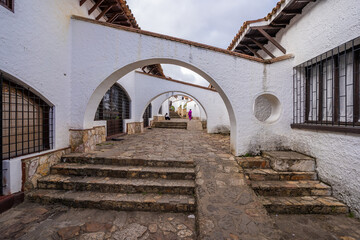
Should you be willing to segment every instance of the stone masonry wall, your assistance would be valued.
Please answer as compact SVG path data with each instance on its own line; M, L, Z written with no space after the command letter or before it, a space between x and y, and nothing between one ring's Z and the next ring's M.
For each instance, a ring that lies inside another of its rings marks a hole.
M22 159L22 174L23 178L22 185L23 191L31 190L37 187L37 180L42 177L48 175L50 172L50 168L54 165L60 162L61 157L65 154L70 153L70 148L66 148L57 150L44 154L28 158Z
M134 122L130 123L127 123L127 134L135 134L144 132L143 125L143 123L141 122Z
M79 130L75 129L71 129L70 132L70 143L71 151L74 152L88 152L94 150L96 145L105 141L106 141L106 130L105 126L100 126L90 129L81 129Z

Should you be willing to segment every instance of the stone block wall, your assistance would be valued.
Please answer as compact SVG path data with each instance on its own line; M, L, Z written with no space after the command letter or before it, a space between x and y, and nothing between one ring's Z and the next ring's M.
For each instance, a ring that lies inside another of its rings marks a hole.
M165 119L165 117L163 116L153 116L153 120L154 122L159 121L164 121Z
M106 141L106 130L105 126L98 126L91 129L70 129L70 143L71 151L74 152L88 152L94 150L96 145L105 141Z
M133 122L131 123L127 123L127 134L135 134L144 132L143 123L141 122Z
M42 177L48 175L50 172L50 168L54 165L60 162L61 157L65 154L70 153L71 149L69 148L62 149L43 154L37 156L26 158L21 160L22 162L22 190L25 191L33 189L37 187L37 180Z

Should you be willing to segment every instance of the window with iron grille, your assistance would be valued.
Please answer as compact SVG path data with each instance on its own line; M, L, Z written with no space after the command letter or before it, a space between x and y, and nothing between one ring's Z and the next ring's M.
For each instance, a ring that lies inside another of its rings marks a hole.
M14 11L14 0L0 0L0 5L1 5L7 8L12 11Z
M123 131L123 123L124 119L130 119L130 99L125 91L119 84L115 83L106 93L100 103L95 116L95 120L106 120L107 124L107 136L110 136L124 132Z
M302 64L294 68L293 73L293 122L292 127L309 128L360 133L359 110L359 103L360 95L359 91L360 65L360 37L359 37Z
M50 106L39 97L26 88L19 85L6 78L0 73L1 98L1 111L2 115L1 122L1 139L1 153L0 155L2 160L51 149L53 146L53 108Z

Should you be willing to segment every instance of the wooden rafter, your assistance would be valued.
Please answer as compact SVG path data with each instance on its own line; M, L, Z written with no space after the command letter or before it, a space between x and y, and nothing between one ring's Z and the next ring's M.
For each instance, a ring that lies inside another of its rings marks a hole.
M96 20L98 20L102 17L112 8L118 4L115 4L117 3L113 4L109 6L99 14L96 18Z
M80 6L81 6L88 0L81 0L80 2Z
M275 56L268 50L263 46L264 45L258 42L258 41L253 38L250 38L255 44L265 52L272 58L275 58Z
M302 13L302 9L293 9L291 10L284 10L280 13L284 15L289 15L300 14Z
M120 13L116 13L114 16L107 20L107 22L112 23L121 15Z
M262 55L260 55L253 49L247 45L243 44L242 45L244 46L251 52L256 56L259 58L264 59L260 56Z
M286 49L283 47L272 37L264 30L260 28L258 29L257 29L261 34L271 42L281 51L285 54L286 54Z
M88 12L89 15L93 13L95 10L96 9L105 1L103 0L97 0L99 1L95 4L94 5Z

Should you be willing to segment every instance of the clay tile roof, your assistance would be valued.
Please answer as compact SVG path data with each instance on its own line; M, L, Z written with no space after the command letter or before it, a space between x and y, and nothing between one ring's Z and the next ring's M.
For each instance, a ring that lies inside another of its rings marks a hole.
M244 32L249 24L259 22L265 21L265 18L260 18L262 19L255 20L245 21L238 32L235 36L231 43L227 49L230 50L234 47L236 43L239 39L240 37Z
M136 20L129 7L127 4L126 0L118 0L121 6L121 7L125 13L127 17L131 23L134 28L140 29L139 25L137 24Z
M272 16L276 14L276 13L281 7L285 2L285 0L280 0L272 10L270 13L268 13L266 17L262 18L257 20L245 21L239 31L236 35L227 49L230 50L234 47L237 42L246 29L249 24L264 21L268 21Z

